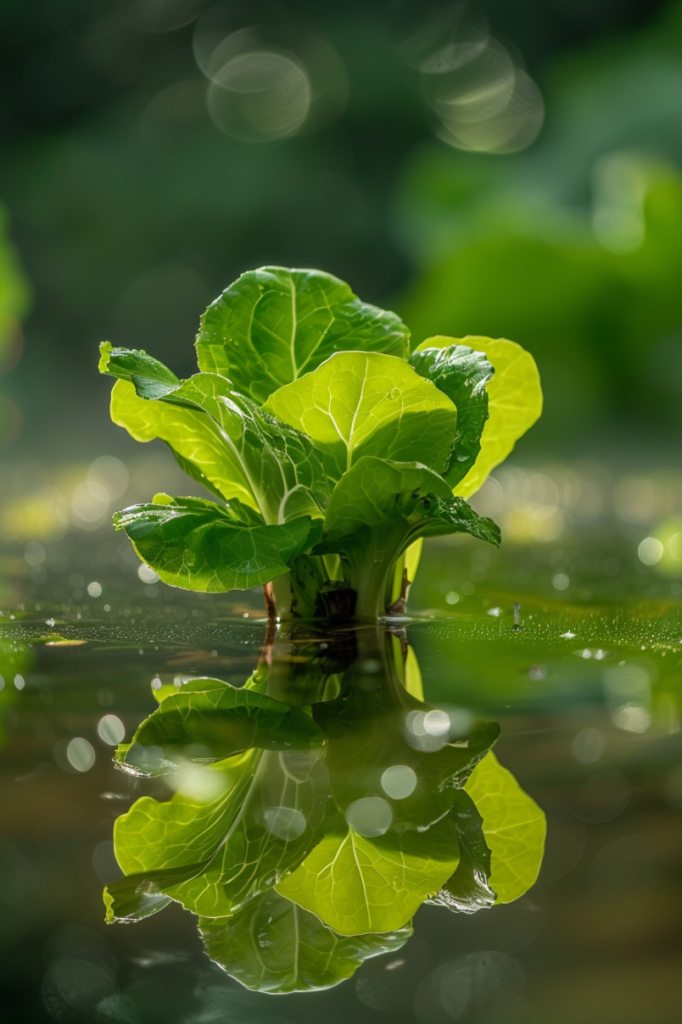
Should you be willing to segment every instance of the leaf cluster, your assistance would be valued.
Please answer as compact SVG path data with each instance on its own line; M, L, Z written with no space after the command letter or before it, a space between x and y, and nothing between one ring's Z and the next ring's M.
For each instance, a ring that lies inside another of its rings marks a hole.
M115 515L115 525L126 532L140 557L168 584L212 593L273 582L280 616L378 618L402 595L419 558L416 543L427 537L463 532L497 545L500 533L493 521L479 516L465 502L541 412L541 395L535 363L521 348L508 340L431 338L410 353L409 330L395 314L361 302L344 282L319 271L266 267L244 274L205 311L197 338L199 373L184 381L145 351L101 346L100 371L117 378L111 402L111 417L139 441L165 440L183 469L217 500L156 495L152 503L133 506Z
M416 726L436 710L418 697L418 668L408 657L401 683L384 651L356 658L345 670L334 656L293 661L267 660L240 690L216 679L199 679L155 693L161 704L116 753L118 766L138 776L164 776L176 792L163 803L144 795L115 823L115 854L125 875L104 890L108 922L142 920L174 901L196 914L208 954L247 987L275 993L330 987L349 977L365 959L399 947L410 937L412 916L426 899L465 913L517 898L536 880L544 841L544 815L490 752L500 730L496 723L475 721L468 734L435 738ZM400 792L385 782L395 768L414 783Z

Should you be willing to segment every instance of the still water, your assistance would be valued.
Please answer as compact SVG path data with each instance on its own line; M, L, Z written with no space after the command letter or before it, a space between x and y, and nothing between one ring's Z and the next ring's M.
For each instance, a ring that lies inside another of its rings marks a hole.
M679 728L682 630L676 591L622 557L622 570L603 572L589 558L565 567L569 587L551 586L551 572L519 555L481 579L458 571L458 551L435 545L411 604L422 611L378 631L268 630L257 593L208 599L171 591L128 570L116 547L63 544L52 560L64 566L36 585L25 558L7 555L1 612L0 940L3 1019L18 1021L226 1024L370 1021L623 1024L678 1022L682 989L682 736ZM499 786L482 777L491 743L510 787L494 805ZM248 851L224 885L232 842L244 821ZM503 873L500 834L512 826L526 831ZM325 842L332 853L303 877L299 865ZM210 812L241 787L227 827ZM514 821L500 819L512 793L526 801ZM125 890L117 857L128 875L157 873ZM354 861L343 867L349 829L355 834ZM529 891L513 872L535 876ZM225 927L232 906L240 932ZM105 924L104 886L112 919ZM166 712L184 699L176 717Z

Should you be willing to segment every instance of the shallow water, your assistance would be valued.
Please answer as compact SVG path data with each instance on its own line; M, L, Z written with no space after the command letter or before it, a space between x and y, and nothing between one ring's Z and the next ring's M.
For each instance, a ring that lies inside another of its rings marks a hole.
M365 962L351 979L328 991L276 996L249 991L212 964L202 949L194 916L174 904L138 924L105 926L102 886L120 874L113 856L112 823L144 791L165 799L170 792L162 780L140 781L117 770L97 723L113 714L125 725L127 739L155 706L150 683L207 674L241 686L260 660L266 630L258 593L215 599L182 594L138 581L121 544L95 541L48 551L48 578L38 583L18 556L7 555L0 635L4 637L2 709L0 864L0 980L7 1020L266 1024L390 1020L442 1024L449 1021L608 1024L662 1024L680 1020L682 921L682 736L680 732L682 643L679 599L668 581L638 569L628 553L582 550L562 562L571 583L564 593L551 587L552 561L512 552L487 572L471 571L455 548L435 547L411 598L423 613L400 623L419 660L428 703L463 709L502 726L495 753L548 815L547 847L538 883L519 901L466 916L426 904L416 913L413 938L398 951ZM75 738L88 740L95 762L80 759L68 745ZM88 598L87 582L98 582L102 594Z

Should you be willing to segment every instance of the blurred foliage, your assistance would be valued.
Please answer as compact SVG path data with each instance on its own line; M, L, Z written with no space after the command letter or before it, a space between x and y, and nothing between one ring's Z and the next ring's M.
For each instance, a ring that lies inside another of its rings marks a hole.
M400 46L432 15L446 9L440 3L313 4L307 0L291 0L284 7L266 4L152 3L146 0L48 1L40 6L9 2L0 9L0 78L5 86L0 104L0 192L12 210L13 230L39 301L28 325L26 354L13 379L13 395L24 416L22 449L88 459L96 445L123 452L123 444L101 414L104 389L89 362L94 343L108 337L122 345L151 347L181 375L189 371L187 342L208 299L244 269L266 263L322 267L351 281L353 288L379 304L401 291L410 278L416 248L400 246L390 208L394 187L410 154L430 136L429 116L415 70L401 58ZM230 33L257 23L274 43L304 56L305 67L336 75L334 110L313 119L297 138L254 144L221 134L206 106L206 83L193 56L197 25L216 10ZM661 5L638 0L616 7L608 0L580 3L492 0L471 6L475 15L488 14L491 30L524 57L542 85L542 67L566 48L619 27L636 27ZM434 159L452 162L446 173L448 196L473 179L482 204L495 208L499 181L518 175L519 159L495 158L483 162L433 143ZM562 166L555 161L542 178L562 179ZM513 320L500 332L523 341ZM593 73L588 66L573 73L578 85ZM532 152L540 167L541 145Z
M18 321L26 312L29 300L29 291L20 269L18 259L12 246L6 236L6 215L0 206L0 448L12 441L20 429L20 415L16 406L3 392L2 375L12 369L20 357L23 345L23 338Z
M436 331L460 336L479 332L513 338L533 353L539 364L546 396L545 414L529 443L566 451L585 450L596 430L619 424L641 434L679 425L682 390L682 304L678 284L682 263L682 179L675 164L682 162L682 7L674 5L659 26L616 43L602 44L566 60L551 74L547 90L548 129L537 146L513 158L463 157L429 142L418 149L409 163L397 201L397 222L406 250L417 255L421 268L399 307L419 340Z
M26 313L29 297L28 287L20 270L17 256L6 235L6 214L0 207L0 367L12 342L16 329L16 322Z

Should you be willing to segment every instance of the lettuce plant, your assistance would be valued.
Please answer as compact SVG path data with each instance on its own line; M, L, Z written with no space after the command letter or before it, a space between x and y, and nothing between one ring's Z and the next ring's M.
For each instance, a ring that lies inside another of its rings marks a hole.
M308 624L275 630L253 675L239 689L219 679L197 678L151 690L159 706L116 751L117 767L139 778L162 776L175 793L166 800L142 794L114 825L115 856L124 874L105 888L106 921L132 923L153 915L174 902L196 915L208 956L248 988L274 993L325 989L351 976L363 960L400 948L412 935L412 917L425 901L466 915L520 898L535 882L542 862L546 827L544 813L492 753L501 728L494 721L474 720L465 727L425 701L417 661L405 638L384 629L319 629L311 636Z
M345 283L324 272L268 267L245 273L210 306L202 318L196 344L200 372L184 381L147 352L101 345L100 371L117 378L111 402L111 418L142 443L159 437L168 444L182 468L217 499L156 495L151 503L133 506L115 515L115 526L125 531L139 555L167 584L213 593L264 585L270 613L282 617L374 620L387 612L403 610L408 586L414 577L423 538L463 532L498 546L500 531L491 520L480 516L465 502L541 413L542 399L537 369L531 356L514 342L477 337L427 339L411 351L409 330L396 314L361 302Z

